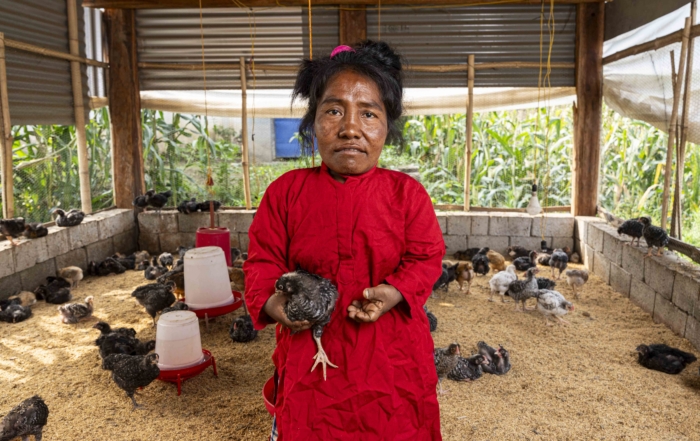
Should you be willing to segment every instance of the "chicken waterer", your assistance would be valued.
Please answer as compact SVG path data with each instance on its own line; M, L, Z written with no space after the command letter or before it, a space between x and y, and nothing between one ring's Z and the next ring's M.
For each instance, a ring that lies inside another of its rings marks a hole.
M190 309L210 309L232 304L235 300L232 294L224 251L220 247L209 246L190 250L184 255L184 267L186 302Z
M232 266L231 256L230 233L229 229L225 227L200 227L196 233L196 238L195 247L200 248L213 246L220 247L224 252L227 267L228 266Z

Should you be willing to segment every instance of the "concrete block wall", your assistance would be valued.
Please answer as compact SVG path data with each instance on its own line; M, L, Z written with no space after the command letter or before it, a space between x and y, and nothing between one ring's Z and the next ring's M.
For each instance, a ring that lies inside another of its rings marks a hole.
M666 251L664 256L644 258L647 249L642 239L642 247L628 246L629 238L620 238L615 228L605 223L602 219L593 217L577 217L575 238L587 268L610 284L613 288L652 316L655 322L663 323L677 334L688 339L696 348L700 349L700 267L682 259L673 253Z
M79 226L66 228L56 226L50 227L48 236L38 239L24 239L16 240L17 246L12 248L8 240L0 242L0 299L8 297L21 290L32 290L45 281L46 277L55 275L56 270L68 266L78 266L86 270L89 260L101 260L117 252L130 253L137 249L137 233L133 210L127 209L113 209L87 216Z

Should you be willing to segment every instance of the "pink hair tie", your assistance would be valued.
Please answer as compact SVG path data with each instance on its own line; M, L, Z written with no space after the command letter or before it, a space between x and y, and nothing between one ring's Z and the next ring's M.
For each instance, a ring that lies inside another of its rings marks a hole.
M352 47L345 45L338 45L331 53L330 58L332 58L338 54L346 51L355 52L355 51Z

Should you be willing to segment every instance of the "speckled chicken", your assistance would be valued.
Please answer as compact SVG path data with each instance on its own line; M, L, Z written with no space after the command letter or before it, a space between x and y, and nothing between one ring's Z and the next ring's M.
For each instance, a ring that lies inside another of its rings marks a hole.
M156 193L150 189L146 194L146 201L148 205L154 208L159 212L166 205L168 200L172 195L172 191L169 190L165 192L160 193Z
M153 353L143 356L136 355L136 356L121 354L112 354L103 360L103 369L112 370L112 378L117 385L123 390L132 401L134 409L143 407L135 401L134 394L137 389L145 387L158 378L160 371L158 364L159 359L158 354Z
M640 345L635 349L638 353L638 363L646 368L674 375L682 372L688 364L694 363L697 359L695 355L669 346L664 344L654 344L650 345Z
M550 266L550 264L551 254L543 253L539 253L536 259L537 264L544 266Z
M478 253L472 257L472 261L473 269L476 274L482 275L486 275L490 270L490 263L487 254L490 248L486 247L481 249L480 249Z
M468 248L468 249L455 252L453 255L456 260L463 261L471 261L474 255L475 255L479 252L481 248Z
M579 298L579 291L576 289L583 286L588 280L589 276L589 272L586 270L570 270L565 273L566 274L567 282L572 288L574 294L574 298L577 299Z
M485 357L479 353L468 358L459 357L457 364L453 370L446 376L451 380L464 382L475 381L483 376L483 367L488 363Z
M145 279L150 280L156 280L168 272L168 268L159 264L157 256L154 256L150 265L148 265L144 271L144 275Z
M57 226L64 227L73 227L81 224L85 217L85 212L75 209L70 209L67 213L61 209L57 209L53 211L53 215L57 216L55 220Z
M493 250L489 250L486 255L490 263L491 268L495 271L504 271L506 268L505 258L499 253Z
M627 220L620 225L617 230L618 235L622 236L624 235L632 237L632 241L626 244L627 245L634 244L634 240L637 239L637 246L640 246L640 241L643 236L643 232L644 226L638 219L631 219Z
M25 225L25 230L23 233L24 237L31 239L35 239L47 236L48 234L48 228L43 225L44 224L38 223L30 223Z
M46 278L47 283L38 287L34 290L37 300L44 300L48 303L55 304L61 304L71 300L72 296L70 292L71 283L62 278L50 276Z
M25 230L25 222L24 218L14 218L12 219L0 219L0 232L6 239L10 241L11 246L15 246L13 239L18 237L22 235Z
M123 327L113 328L107 323L103 321L99 321L91 327L100 331L101 335L96 339L95 344L96 346L100 346L107 336L111 334L116 334L121 336L132 337L136 337L136 331L132 328L127 328Z
M659 227L653 226L649 216L639 217L640 222L644 225L643 232L643 236L648 246L648 252L644 258L652 256L652 247L657 247L657 256L662 256L664 247L668 246L669 241L669 237L665 230Z
M32 313L31 307L27 306L23 306L20 304L10 304L3 309L0 313L0 321L8 323L18 323L23 321L31 317Z
M104 336L99 346L99 353L102 359L104 359L110 355L114 354L137 355L145 355L154 350L155 348L155 340L151 340L143 342L133 336L112 332Z
M85 299L85 303L75 303L59 306L58 309L62 317L62 322L66 324L75 324L82 320L89 318L92 315L94 307L93 302L93 296L89 296Z
M169 312L185 310L189 310L189 308L187 304L182 301L176 301L173 305L166 308L161 311L161 315L166 313Z
M507 253L510 257L510 258L514 260L521 257L528 257L532 251L520 246L511 246L507 248Z
M489 301L494 301L493 297L495 294L499 294L503 303L505 303L505 294L508 290L510 284L518 279L514 265L509 265L506 270L496 274L489 280L490 294Z
M556 282L548 278L542 277L537 277L536 280L537 278L538 289L542 290L543 289L554 289L556 286Z
M537 299L537 308L545 318L545 325L550 326L549 318L552 317L559 319L560 323L568 325L569 323L561 317L574 310L574 306L571 302L567 301L561 293L553 290L539 290L535 296Z
M450 283L456 280L457 276L457 268L459 264L453 264L450 262L442 262L442 272L440 276L433 286L433 295L437 290L443 291L447 291Z
M527 270L526 277L524 280L520 279L511 283L506 294L515 300L515 310L520 312L519 303L522 303L522 311L526 311L526 302L528 299L536 296L538 289L537 281L535 275L540 271L536 268L531 268Z
M427 305L424 305L423 308L429 323L429 329L431 333L436 331L437 329L438 324L438 320L436 316L427 308Z
M29 441L29 437L33 434L35 441L41 441L43 428L47 423L49 412L48 407L40 396L36 395L27 399L9 411L0 424L0 441L10 441L20 437L24 441Z
M253 340L257 337L258 331L254 329L252 319L250 315L247 314L233 319L229 331L229 335L233 341L243 343L249 342Z
M474 270L471 262L459 262L458 265L456 275L456 280L460 288L461 292L465 283L467 283L467 291L466 295L470 293L471 286L475 276Z
M445 348L434 348L434 361L438 378L438 393L442 394L447 391L442 387L442 382L455 368L459 362L460 354L460 345L457 343L453 343Z
M526 271L531 268L535 268L537 265L537 252L531 250L527 257L519 257L513 260L512 264L516 267L516 270L521 271Z
M170 281L165 284L155 283L150 284L139 287L130 294L145 308L147 313L152 317L154 328L156 325L155 317L157 313L170 306L176 301L175 297L173 293L174 283Z
M183 214L189 214L197 212L199 208L199 204L197 203L195 198L191 198L190 200L186 200L181 202L177 207L177 211Z
M483 371L490 374L499 375L505 375L511 368L509 353L502 345L499 345L498 349L491 347L483 341L477 342L477 347L480 354L484 356L487 362L482 367Z
M311 323L311 332L318 349L317 353L314 357L315 361L311 369L312 372L319 363L322 367L325 381L327 366L338 368L328 358L322 346L321 339L325 325L329 323L339 295L337 288L327 279L303 270L283 274L275 283L276 292L286 296L287 302L284 307L284 311L290 321L307 321Z
M64 279L70 283L70 288L77 288L79 283L83 278L83 272L81 268L76 266L70 266L63 268L59 269L56 273L57 277Z
M561 278L561 275L568 265L568 255L561 249L555 249L550 258L549 265L552 269L552 279L555 275L555 269L559 270L557 280Z

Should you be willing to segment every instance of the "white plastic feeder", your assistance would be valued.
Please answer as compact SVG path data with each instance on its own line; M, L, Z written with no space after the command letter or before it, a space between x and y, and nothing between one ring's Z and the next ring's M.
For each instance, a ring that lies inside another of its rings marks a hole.
M203 359L201 340L198 318L193 311L174 311L161 315L157 323L156 342L155 352L159 355L159 368L168 370L185 368L199 364Z
M228 305L234 302L224 253L221 247L212 247L193 248L187 252L184 257L185 291L186 303L190 309L208 309Z

